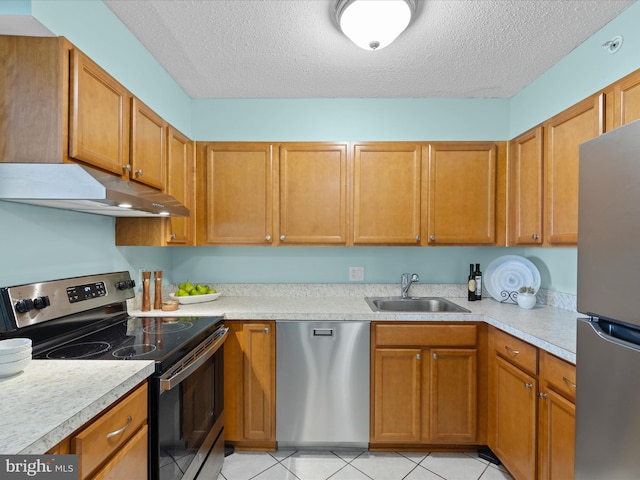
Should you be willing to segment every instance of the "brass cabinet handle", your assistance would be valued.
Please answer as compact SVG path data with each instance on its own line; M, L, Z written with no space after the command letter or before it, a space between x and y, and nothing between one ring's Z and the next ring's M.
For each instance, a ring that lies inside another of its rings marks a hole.
M127 423L121 428L106 435L106 438L109 439L121 434L122 433L132 424L132 417L128 415L127 419Z
M572 382L564 376L563 375L563 380L567 386L568 386L575 389L577 386L576 384Z
M505 345L504 348L510 353L515 354L513 355L518 355L520 352L517 350L515 350Z

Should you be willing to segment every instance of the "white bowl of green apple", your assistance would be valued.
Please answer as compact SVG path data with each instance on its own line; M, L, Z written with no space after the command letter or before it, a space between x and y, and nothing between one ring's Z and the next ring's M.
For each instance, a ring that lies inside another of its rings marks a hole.
M194 284L188 281L178 285L178 289L175 293L169 294L170 297L177 300L181 304L186 304L201 303L215 300L222 294L219 293L213 288L205 284L199 284L201 283Z

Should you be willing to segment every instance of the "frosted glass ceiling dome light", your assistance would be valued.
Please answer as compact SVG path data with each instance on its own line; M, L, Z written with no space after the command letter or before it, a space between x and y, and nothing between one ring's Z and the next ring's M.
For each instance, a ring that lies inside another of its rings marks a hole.
M408 26L415 11L415 0L338 0L336 5L335 12L336 21L343 33L358 46L366 50L379 50L391 44Z

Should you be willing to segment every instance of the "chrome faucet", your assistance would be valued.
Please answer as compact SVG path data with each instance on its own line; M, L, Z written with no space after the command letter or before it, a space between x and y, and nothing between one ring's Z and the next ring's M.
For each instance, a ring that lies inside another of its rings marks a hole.
M411 285L415 282L419 282L419 277L417 273L412 273L410 277L408 273L403 273L401 276L401 298L408 298L408 292Z

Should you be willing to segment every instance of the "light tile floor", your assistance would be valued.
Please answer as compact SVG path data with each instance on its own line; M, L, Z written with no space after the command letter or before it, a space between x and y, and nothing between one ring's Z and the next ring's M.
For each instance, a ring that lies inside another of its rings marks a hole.
M226 457L219 480L407 480L512 480L511 476L501 467L481 459L474 453L423 453L401 452L372 452L360 450L337 451L279 451L267 453L257 452L236 452Z

